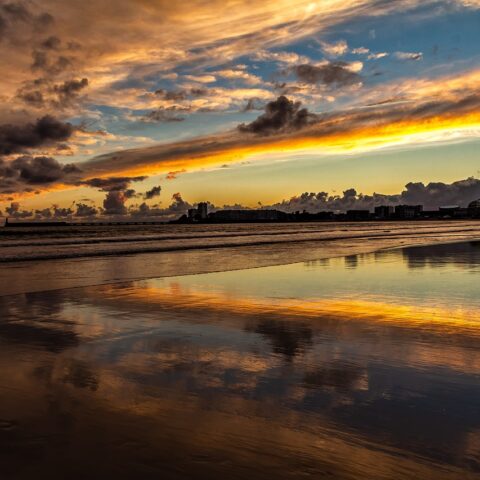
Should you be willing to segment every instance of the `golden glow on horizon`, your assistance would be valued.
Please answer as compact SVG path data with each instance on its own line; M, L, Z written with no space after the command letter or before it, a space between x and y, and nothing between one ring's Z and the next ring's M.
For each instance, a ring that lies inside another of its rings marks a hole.
M307 151L334 155L347 154L358 154L373 150L404 144L427 143L439 140L444 134L456 132L461 135L464 131L474 129L480 131L480 112L456 117L433 117L420 122L411 122L407 121L372 127L359 128L349 131L329 134L323 133L319 136L315 136L315 132L306 132L290 138L266 138L256 144L250 145L239 145L229 150L223 150L211 153L199 153L137 166L132 166L126 169L116 169L113 164L108 173L89 176L91 178L96 176L103 177L114 175L150 175L163 174L173 170L184 169L189 172L206 168L216 167L228 163L236 163L255 156L284 152L290 154ZM252 142L259 141L252 138ZM134 150L131 155L136 155Z
M466 136L473 130L480 132L480 112L462 116L445 118L433 117L421 122L411 122L407 121L374 127L358 128L354 130L339 133L325 134L315 137L315 133L306 132L303 136L284 138L265 138L264 142L251 145L239 145L231 149L212 153L196 154L142 165L116 169L113 161L109 172L86 175L85 179L98 177L156 175L165 174L174 170L183 170L187 173L219 167L225 164L234 164L252 158L259 162L267 160L269 155L275 154L277 158L283 151L287 155L298 153L317 153L321 155L353 155L385 148L405 145L426 144L442 141L446 136L450 138L455 135L459 137ZM60 183L40 189L42 193L76 190L78 186ZM12 193L7 196L16 200L38 196L35 192ZM135 150L130 153L135 156Z

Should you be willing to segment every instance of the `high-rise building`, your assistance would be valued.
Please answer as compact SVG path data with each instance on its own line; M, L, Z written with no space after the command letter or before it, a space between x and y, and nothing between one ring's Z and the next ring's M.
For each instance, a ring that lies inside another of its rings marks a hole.
M208 218L208 206L206 202L200 202L197 209L199 218L203 220Z

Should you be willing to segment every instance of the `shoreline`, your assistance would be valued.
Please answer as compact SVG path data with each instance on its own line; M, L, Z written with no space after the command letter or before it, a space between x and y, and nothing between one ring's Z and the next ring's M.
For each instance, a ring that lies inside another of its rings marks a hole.
M26 260L0 263L0 298L5 296L137 281L153 278L161 278L260 268L323 260L331 258L370 254L377 252L403 248L475 241L480 241L480 230L478 231L466 231L462 234L450 231L433 239L435 232L429 235L400 234L387 236L369 235L350 237L339 237L327 240L291 240L287 242L268 242L243 245L230 245L195 248L179 248L175 250L136 253L60 258L44 261Z

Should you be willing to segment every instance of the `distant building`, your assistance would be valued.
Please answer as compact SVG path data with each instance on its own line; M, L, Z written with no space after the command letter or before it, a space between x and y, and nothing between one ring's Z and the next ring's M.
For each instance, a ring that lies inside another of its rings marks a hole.
M361 220L368 220L370 217L370 211L368 210L348 210L346 214L347 219L350 220L356 221Z
M284 221L288 219L288 214L277 210L220 210L209 215L209 219L214 222L241 222Z
M440 216L445 217L450 217L452 218L457 217L460 212L460 207L457 205L452 205L450 206L443 206L439 207Z
M473 201L468 205L468 215L474 218L480 218L480 199Z
M198 215L201 220L203 220L207 219L208 215L208 206L206 202L201 202L198 204L197 211Z
M376 218L380 219L384 219L389 218L393 215L395 210L393 206L389 206L384 205L375 207L374 212Z
M194 208L188 209L187 213L187 217L188 221L198 221L207 220L208 218L208 207L207 203L203 202L200 202L197 208Z
M397 205L395 208L395 217L402 219L409 219L418 217L422 215L423 209L423 205Z
M22 221L10 222L8 218L6 218L4 226L7 227L20 228L43 227L51 227L68 226L69 223L62 221Z

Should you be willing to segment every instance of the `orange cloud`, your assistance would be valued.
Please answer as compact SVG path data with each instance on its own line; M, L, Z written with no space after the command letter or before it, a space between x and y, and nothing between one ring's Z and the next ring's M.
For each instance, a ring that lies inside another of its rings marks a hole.
M395 103L387 103L366 108L360 108L319 116L310 126L273 135L259 135L234 131L149 147L122 151L97 157L83 165L88 175L95 176L118 174L152 175L178 170L190 171L238 162L248 157L259 156L265 157L274 153L290 153L306 150L332 154L355 153L388 147L421 144L471 136L480 134L480 94L467 90L461 97L454 90L433 101L414 101ZM454 82L452 91L458 86Z

